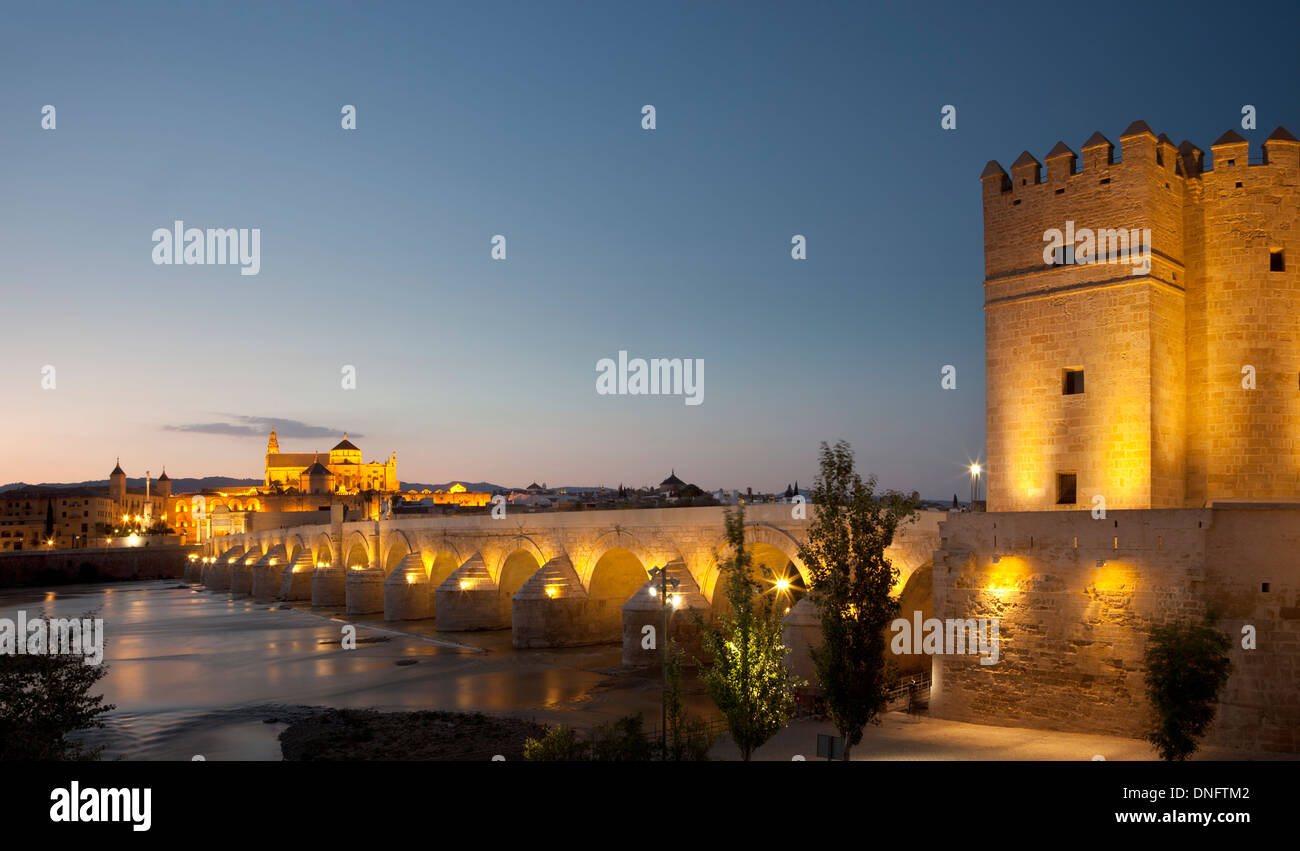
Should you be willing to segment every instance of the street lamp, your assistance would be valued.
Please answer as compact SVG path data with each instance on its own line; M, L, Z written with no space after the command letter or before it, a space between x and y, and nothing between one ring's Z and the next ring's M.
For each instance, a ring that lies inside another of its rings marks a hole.
M669 628L669 616L672 609L680 605L680 595L675 595L670 608L669 593L670 587L675 591L680 584L680 579L669 576L666 567L655 567L650 570L651 579L658 579L658 589L653 584L649 590L653 596L656 592L660 599L662 615L662 624L661 643L663 648L662 659L661 722L661 758L667 760L666 737L666 705Z
M981 465L977 463L972 463L969 468L971 477L971 487L970 510L974 512L974 505L977 499L979 491L979 480L981 473Z

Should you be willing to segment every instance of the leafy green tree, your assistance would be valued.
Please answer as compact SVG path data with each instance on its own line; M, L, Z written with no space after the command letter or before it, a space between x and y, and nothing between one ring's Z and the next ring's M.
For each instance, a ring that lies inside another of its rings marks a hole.
M754 751L788 723L795 710L794 689L802 684L794 678L783 663L788 650L782 643L782 614L771 595L763 595L750 570L752 556L744 546L744 508L725 512L726 537L735 554L723 564L721 580L731 612L720 617L717 625L706 624L696 615L702 630L703 647L712 662L702 666L702 679L709 694L724 716L733 741L740 750L744 760L748 761Z
M670 639L667 655L665 678L666 685L664 698L666 705L667 731L667 752L662 758L673 761L706 761L714 740L703 720L692 716L686 711L681 699L684 652Z
M94 760L101 754L102 747L87 748L67 740L69 732L105 727L99 716L117 708L100 697L88 693L108 671L107 665L86 665L83 655L26 654L22 655L2 654L0 658L0 761L19 760Z
M1185 760L1197 750L1197 743L1215 716L1218 694L1229 677L1231 666L1229 654L1232 639L1207 619L1202 623L1175 622L1151 629L1145 657L1147 690L1156 717L1145 738L1156 747L1162 759L1173 761Z
M648 761L651 757L653 746L645 734L643 717L639 714L623 717L615 721L598 726L593 732L590 748L590 759L597 761Z
M811 494L815 515L800 554L812 577L809 594L819 610L823 642L811 652L829 716L845 742L844 759L849 759L851 748L860 743L866 723L879 723L879 714L885 710L889 682L886 652L886 628L897 615L899 601L890 594L899 574L885 554L901 524L915 521L920 497L889 490L877 496L874 475L865 480L856 472L853 452L848 442L840 441L833 446L821 443L820 471Z
M545 736L541 739L527 738L524 747L524 759L530 761L578 761L585 760L587 756L587 746L579 741L574 729L562 724L548 730Z

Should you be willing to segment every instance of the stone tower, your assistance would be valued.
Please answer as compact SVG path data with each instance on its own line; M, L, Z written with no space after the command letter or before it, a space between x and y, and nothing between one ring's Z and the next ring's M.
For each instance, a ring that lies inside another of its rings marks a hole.
M172 492L170 479L167 475L164 467L162 472L156 483L156 491L158 496L165 499L170 497Z
M1249 144L1231 131L1212 146L1213 169L1205 168L1202 152L1188 141L1179 147L1138 120L1120 135L1120 159L1110 141L1097 132L1082 146L1082 161L1062 141L1046 155L1046 169L1027 151L1013 163L1010 175L992 160L982 174L985 231L985 292L988 460L987 498L989 511L1093 508L1099 495L1108 509L1199 506L1215 500L1300 498L1300 441L1291 438L1300 415L1300 143L1281 127L1268 138L1258 163L1249 163Z
M119 505L124 504L126 500L126 475L120 466L120 459L118 459L114 470L110 473L109 482L109 498Z

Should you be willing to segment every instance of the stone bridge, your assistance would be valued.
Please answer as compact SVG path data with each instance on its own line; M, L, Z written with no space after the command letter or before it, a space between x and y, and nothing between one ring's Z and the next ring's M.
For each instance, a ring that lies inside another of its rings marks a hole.
M186 579L216 590L267 600L311 601L312 606L342 608L349 614L382 614L386 620L436 618L438 632L510 628L516 647L555 647L622 641L626 664L653 664L659 653L642 648L642 626L662 623L662 609L648 570L663 566L679 581L672 603L675 610L691 609L708 616L726 606L718 581L721 567L731 553L724 534L724 508L711 507L521 514L498 519L487 515L402 517L383 521L344 522L338 505L327 522L224 536L208 542L204 557L188 569ZM792 505L759 505L746 507L746 541L759 575L810 580L798 552L810 520L793 518ZM898 537L888 554L901 573L899 589L939 546L938 525L947 512L927 511ZM694 645L694 617L673 617L671 634L687 647Z

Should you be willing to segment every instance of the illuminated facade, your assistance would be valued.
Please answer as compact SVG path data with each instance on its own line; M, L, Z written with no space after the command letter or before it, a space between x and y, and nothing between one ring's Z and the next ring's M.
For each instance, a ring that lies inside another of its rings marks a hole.
M1275 501L1300 499L1300 144L1282 127L1271 135L1254 163L1246 140L1231 130L1212 145L1213 169L1205 168L1202 151L1187 141L1177 146L1139 120L1120 135L1121 160L1110 142L1098 132L1082 147L1082 169L1076 169L1076 154L1061 142L1046 156L1046 179L1040 163L1026 151L1007 172L991 161L982 174L985 233L985 305L989 511L1007 511L1094 508L1129 509L1197 507L1223 501ZM1149 266L1143 270L1132 240L1113 256L1099 245L1104 231L1112 237L1149 232ZM1049 258L1047 234L1055 228L1076 235L1066 254Z
M396 493L401 487L396 472L396 452L385 462L364 462L361 451L347 439L347 435L323 457L320 453L280 453L276 432L272 430L269 437L265 465L265 488L315 494L331 493L354 494L367 490Z

